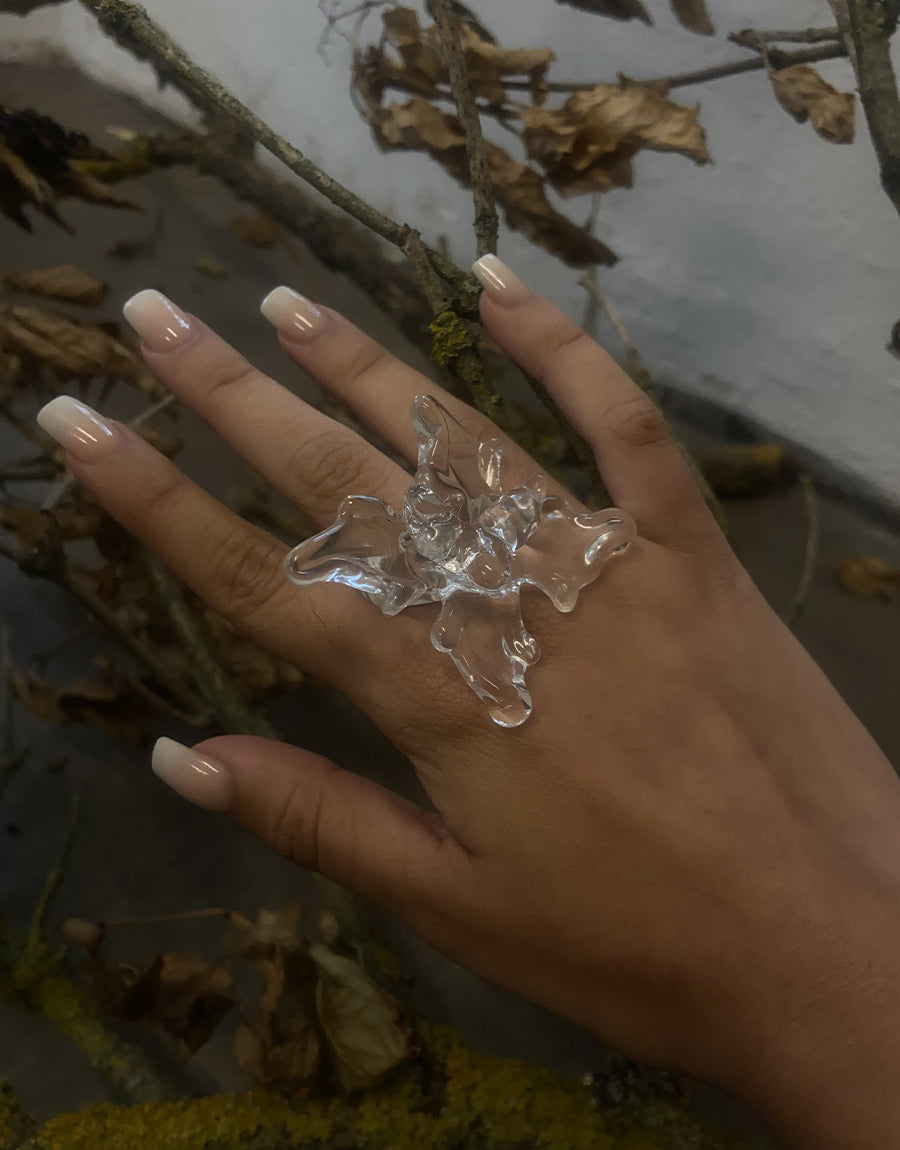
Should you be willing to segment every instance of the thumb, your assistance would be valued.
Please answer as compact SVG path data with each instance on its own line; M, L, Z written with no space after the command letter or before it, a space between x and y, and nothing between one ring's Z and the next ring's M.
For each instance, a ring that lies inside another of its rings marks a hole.
M235 735L213 738L190 748L165 737L158 741L153 752L153 771L181 796L206 809L226 813L282 855L402 914L416 905L437 903L466 856L463 847L453 838L438 815L428 813L411 802L317 754L265 738Z

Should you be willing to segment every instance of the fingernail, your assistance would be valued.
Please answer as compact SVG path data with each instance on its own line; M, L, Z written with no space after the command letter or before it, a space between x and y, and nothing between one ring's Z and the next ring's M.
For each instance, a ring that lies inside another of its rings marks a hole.
M308 299L289 287L279 286L266 296L261 305L261 313L286 339L304 343L310 342L320 334L327 322L327 316Z
M226 812L232 804L234 789L233 779L227 767L216 759L200 753L169 738L159 738L155 745L152 757L152 769L157 776L185 799L203 808L219 812Z
M517 306L525 303L532 299L535 293L505 264L496 255L488 254L478 259L471 270L493 300L504 306Z
M153 352L166 352L184 344L196 333L187 315L160 292L153 290L144 290L132 297L123 307L124 317L140 337L147 349Z
M40 410L36 418L40 427L65 449L79 456L86 457L112 443L116 435L114 428L97 412L73 397L67 396L58 396Z

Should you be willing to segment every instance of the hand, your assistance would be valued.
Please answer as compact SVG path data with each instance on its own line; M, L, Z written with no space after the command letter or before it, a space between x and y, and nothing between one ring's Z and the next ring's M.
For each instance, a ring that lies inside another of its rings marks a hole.
M334 585L296 589L283 576L284 545L217 503L134 433L67 399L56 399L41 415L42 425L67 448L72 473L119 522L156 550L175 573L243 632L349 695L410 759L437 812L431 814L304 750L251 737L222 736L189 750L166 739L156 751L157 772L189 799L229 814L288 857L380 902L455 961L580 1023L633 1057L704 1077L755 1101L800 1144L871 1147L858 1122L841 1127L822 1058L830 1043L851 1043L877 1122L888 1120L880 1066L898 1069L893 1041L900 983L891 947L900 887L900 787L889 764L798 643L774 615L725 544L655 406L574 323L490 257L476 267L486 285L481 311L488 331L519 364L539 378L595 451L614 501L635 518L641 538L585 590L572 616L559 615L541 596L525 597L525 619L544 651L529 677L536 713L518 730L496 728L448 659L431 648L427 609L388 619L354 590ZM410 476L375 447L263 376L204 325L155 293L142 293L126 310L144 340L145 358L166 383L297 507L325 527L346 494L374 494L399 507ZM339 315L280 288L263 305L288 354L397 452L414 459L410 401L423 390L435 394L476 437L498 434L484 418L396 360ZM537 466L511 444L512 471L525 482Z

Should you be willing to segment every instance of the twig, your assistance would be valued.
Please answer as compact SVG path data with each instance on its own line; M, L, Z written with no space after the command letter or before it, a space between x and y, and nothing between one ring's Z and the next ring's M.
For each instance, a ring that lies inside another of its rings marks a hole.
M889 9L885 0L829 0L855 71L860 95L879 163L882 186L900 215L900 94L891 54L891 39L896 29L897 12Z
M635 81L640 84L664 86L669 89L691 86L723 78L765 70L765 62L757 56L696 71ZM778 70L800 64L815 63L834 58L845 58L848 54L846 47L840 41L795 52L771 51L770 56L773 67ZM546 85L548 91L556 93L571 93L589 90L600 84L600 80L580 82L551 82ZM504 81L504 87L508 90L531 91L531 86L528 81Z
M154 23L143 9L129 0L79 0L93 14L104 31L139 59L151 62L160 74L204 112L218 116L225 114L297 175L333 203L396 247L402 249L408 235L408 225L396 222L324 172L298 149L285 140L219 83L192 61L173 39ZM457 290L469 288L471 277L434 249L426 248L429 259L438 274Z
M23 748L16 749L14 723L15 711L14 707L15 699L8 629L5 624L0 624L0 796L15 771L27 758L27 750Z
M499 232L499 221L495 203L493 183L487 159L479 114L469 77L467 64L460 33L460 19L452 7L451 0L432 0L431 9L438 33L457 110L458 118L464 134L475 212L474 224L478 256L496 252Z
M794 628L799 620L814 579L819 547L819 507L817 494L814 482L808 473L801 473L800 482L804 493L807 530L803 565L800 580L790 605L785 615L785 621L790 628Z
M38 961L40 954L46 947L46 924L49 911L65 876L65 872L74 844L81 813L82 795L80 790L75 794L70 811L65 838L57 861L49 871L33 911L25 944L20 961L26 963L34 963Z
M755 49L756 43L798 43L813 44L837 41L841 38L837 26L821 28L811 28L799 30L764 31L748 29L728 34L728 40L740 46Z
M195 680L205 700L224 729L232 733L244 733L272 738L276 737L275 731L264 718L254 713L246 704L222 667L205 630L188 605L177 582L164 565L149 550L143 549L143 558L157 591L165 606L167 614L190 656L190 663Z

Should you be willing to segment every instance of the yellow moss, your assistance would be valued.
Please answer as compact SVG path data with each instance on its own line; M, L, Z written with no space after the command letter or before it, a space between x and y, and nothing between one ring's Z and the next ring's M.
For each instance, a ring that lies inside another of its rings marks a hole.
M473 350L476 346L474 337L468 325L453 310L445 310L432 321L430 328L433 338L431 356L434 361L443 366L451 364L465 352Z

